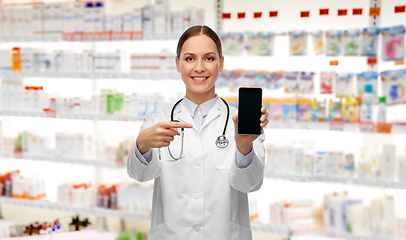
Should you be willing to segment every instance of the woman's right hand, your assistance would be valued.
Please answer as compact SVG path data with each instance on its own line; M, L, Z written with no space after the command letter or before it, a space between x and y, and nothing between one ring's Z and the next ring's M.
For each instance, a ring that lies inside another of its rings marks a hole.
M144 154L152 148L160 148L165 147L170 145L170 142L174 140L174 136L180 135L178 128L193 128L192 124L183 122L169 122L161 121L154 125L141 131L136 141L137 147L141 154Z

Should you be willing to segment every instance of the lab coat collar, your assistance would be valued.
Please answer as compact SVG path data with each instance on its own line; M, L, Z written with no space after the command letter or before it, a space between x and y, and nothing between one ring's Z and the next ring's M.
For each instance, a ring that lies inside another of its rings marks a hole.
M194 122L188 111L184 105L183 102L179 103L180 106L176 107L175 111L174 112L174 119L178 119L184 122L187 122L192 124L194 129L198 132L200 132L203 128L220 115L220 111L225 112L223 113L227 114L227 108L221 98L219 97L215 106L212 107L208 114L200 131L194 126Z

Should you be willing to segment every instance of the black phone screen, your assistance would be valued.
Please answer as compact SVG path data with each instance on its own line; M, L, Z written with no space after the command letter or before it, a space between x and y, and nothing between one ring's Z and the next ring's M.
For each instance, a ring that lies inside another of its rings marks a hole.
M260 121L262 104L262 88L247 88L239 88L238 109L238 134L251 135L260 135L261 133Z

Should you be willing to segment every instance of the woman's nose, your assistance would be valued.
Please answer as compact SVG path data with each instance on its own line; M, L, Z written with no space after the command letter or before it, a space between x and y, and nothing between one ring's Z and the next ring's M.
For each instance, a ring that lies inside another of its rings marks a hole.
M201 60L197 61L196 62L195 71L198 72L203 72L205 70L203 61L199 61Z

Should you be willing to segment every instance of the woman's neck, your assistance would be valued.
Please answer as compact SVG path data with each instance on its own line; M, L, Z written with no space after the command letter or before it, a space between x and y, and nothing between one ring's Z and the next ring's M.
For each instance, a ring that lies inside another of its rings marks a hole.
M205 102L211 99L215 98L215 94L214 87L213 89L204 93L195 93L193 92L188 89L186 89L186 98L187 98L191 101L198 105L200 105Z

